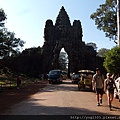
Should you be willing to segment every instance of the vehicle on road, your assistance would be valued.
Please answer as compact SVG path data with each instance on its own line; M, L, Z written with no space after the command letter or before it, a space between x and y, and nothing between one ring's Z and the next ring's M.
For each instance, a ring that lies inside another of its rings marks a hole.
M55 83L62 83L62 71L58 69L53 69L55 70L51 70L48 75L48 80L50 84Z
M92 92L92 79L94 72L95 71L89 70L80 70L78 71L80 75L81 76L79 81L78 84L78 90L84 89L87 85L90 89Z
M116 89L114 89L114 98L118 98L120 103L120 77L119 77L115 80L115 84L116 84L117 90ZM117 91L118 90L118 91Z
M78 83L80 80L80 74L73 74L72 79L72 83L75 84L73 83L77 84L78 84Z

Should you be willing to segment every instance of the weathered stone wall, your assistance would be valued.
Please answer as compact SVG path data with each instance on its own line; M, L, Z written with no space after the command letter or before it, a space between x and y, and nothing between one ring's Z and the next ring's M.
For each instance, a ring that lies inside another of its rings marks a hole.
M80 20L74 20L73 25L71 25L69 18L66 11L65 11L64 7L62 7L57 17L55 25L53 25L53 21L51 20L47 20L45 25L44 34L44 44L42 48L43 49L42 56L43 70L44 72L48 72L50 70L55 68L59 69L59 64L58 60L59 58L59 54L62 48L64 48L68 55L69 63L69 71L67 72L76 72L81 69L93 69L95 68L95 64L93 64L95 61L96 53L92 47L86 46L82 39L83 34L82 33L82 28Z

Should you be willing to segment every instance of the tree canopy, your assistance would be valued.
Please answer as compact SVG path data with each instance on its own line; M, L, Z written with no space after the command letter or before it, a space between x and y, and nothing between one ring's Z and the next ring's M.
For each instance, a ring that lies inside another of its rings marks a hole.
M97 54L100 58L101 57L105 58L106 56L106 52L110 49L102 48L98 50Z
M4 28L5 22L3 22L7 19L7 15L5 13L3 9L0 9L0 57L4 57L8 56L7 57L11 55L17 55L15 54L19 53L20 49L20 47L23 47L25 43L26 42L20 39L21 38L17 38L16 39L15 34L16 33L8 31L5 27Z
M4 24L4 22L7 18L5 13L3 9L0 9L0 27L4 27L5 22Z
M114 47L116 48L113 48L106 53L106 57L104 61L104 64L103 64L107 71L115 74L119 74L120 76L120 48L118 47Z
M102 30L104 33L105 31L105 36L110 38L110 40L114 40L114 41L117 45L116 39L117 41L117 0L106 0L105 4L103 4L99 5L99 9L98 7L95 13L94 11L94 13L90 15L90 18L94 20L95 21L95 25L97 25L97 29Z
M59 57L59 65L61 70L66 70L67 68L67 62L68 64L67 58L68 60L66 52L60 52Z

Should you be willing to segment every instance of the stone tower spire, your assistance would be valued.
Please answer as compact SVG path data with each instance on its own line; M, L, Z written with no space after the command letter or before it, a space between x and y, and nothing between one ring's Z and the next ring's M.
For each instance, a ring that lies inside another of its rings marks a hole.
M46 73L50 70L53 69L60 69L59 56L60 53L62 48L65 50L68 56L69 61L68 66L68 75L70 75L70 72L78 72L78 70L83 69L93 69L94 65L92 64L95 63L95 59L96 53L92 47L91 46L87 46L86 47L85 42L82 41L82 26L80 20L74 20L73 25L71 25L69 17L63 6L62 6L56 18L55 25L53 25L53 21L49 19L46 22L44 30L44 37L45 41L43 46L42 49L42 62L43 64L42 69L43 67L43 72Z
M70 22L69 17L63 6L62 6L56 20L55 26L57 27L62 26L70 27L71 26Z

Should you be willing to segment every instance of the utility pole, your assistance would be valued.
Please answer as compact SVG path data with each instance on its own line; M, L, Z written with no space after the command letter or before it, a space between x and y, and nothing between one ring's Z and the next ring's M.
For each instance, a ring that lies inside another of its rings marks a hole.
M118 43L118 47L120 47L120 4L119 0L117 0L117 31Z

